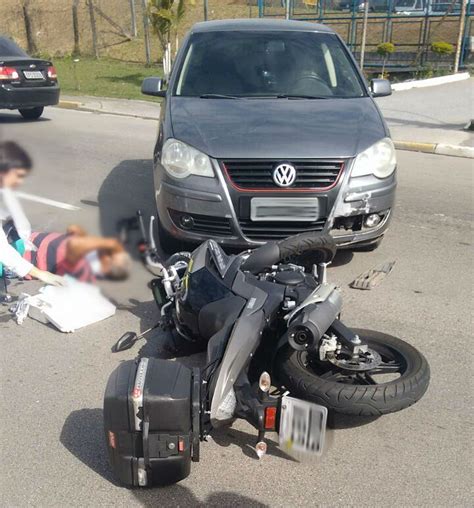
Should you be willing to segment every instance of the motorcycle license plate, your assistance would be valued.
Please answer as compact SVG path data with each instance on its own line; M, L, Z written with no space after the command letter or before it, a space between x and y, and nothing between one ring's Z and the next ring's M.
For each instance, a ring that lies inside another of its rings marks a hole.
M44 76L42 72L40 71L23 71L23 73L26 79L44 79Z
M321 455L323 451L324 442L327 417L327 408L319 405L288 396L284 396L282 399L279 436L280 446L289 452L306 453Z

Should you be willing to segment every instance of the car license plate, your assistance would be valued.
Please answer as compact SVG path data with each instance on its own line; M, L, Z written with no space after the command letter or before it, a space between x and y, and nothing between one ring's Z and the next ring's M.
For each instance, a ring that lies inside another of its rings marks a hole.
M312 222L317 220L319 215L319 205L318 198L306 197L298 198L251 198L251 221L305 221Z
M44 79L44 76L42 72L40 71L23 71L23 73L26 79Z
M282 399L280 422L279 439L281 447L287 451L292 452L306 453L318 455L322 454L323 450L327 417L327 408L319 405L288 396L284 396Z

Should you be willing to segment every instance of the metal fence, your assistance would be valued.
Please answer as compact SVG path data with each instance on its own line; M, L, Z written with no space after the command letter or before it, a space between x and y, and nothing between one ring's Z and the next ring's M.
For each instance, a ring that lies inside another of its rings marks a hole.
M392 42L395 46L395 52L388 56L386 67L395 71L411 71L423 69L428 66L439 67L448 67L454 65L454 55L438 55L431 50L431 43L441 41L449 43L456 49L460 29L462 33L462 44L459 63L461 68L471 63L472 55L471 51L473 27L474 0L468 0L465 20L460 28L460 15L461 5L460 0L369 0L369 8L366 45L365 68L379 68L385 58L376 51L378 45L383 42ZM340 34L357 58L361 49L364 15L364 0L258 0L258 12L260 17L283 17L300 20L309 20L329 25Z
M28 48L22 5L27 4L37 53L57 57L70 55L75 52L75 35L83 56L95 53L124 61L144 62L146 55L143 30L143 7L148 0L38 0L0 0L0 33L11 36L23 47ZM437 56L430 49L431 42L444 41L456 46L460 27L459 0L368 0L370 4L366 44L365 68L377 70L382 64L384 57L377 54L376 49L381 42L391 41L395 46L395 53L389 56L386 65L387 70L412 71L429 67L448 67L454 64L454 55ZM187 4L185 15L179 26L179 37L180 41L193 24L204 19L217 19L267 16L319 22L329 25L341 35L358 58L360 52L363 27L363 0L195 0ZM474 9L474 0L468 0L467 14L463 28L462 49L460 56L461 67L471 62L472 13ZM162 51L157 37L151 33L151 57L154 62L161 62ZM90 13L91 2L96 8L95 13L98 49L94 52ZM134 33L131 11L131 6L135 7L138 30ZM77 8L77 29L74 35L73 6ZM399 10L403 3L406 12Z

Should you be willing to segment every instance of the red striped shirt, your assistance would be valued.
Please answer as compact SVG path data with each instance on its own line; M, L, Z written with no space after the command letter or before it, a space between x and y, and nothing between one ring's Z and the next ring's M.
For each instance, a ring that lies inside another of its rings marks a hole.
M26 251L23 256L28 261L41 270L45 270L58 275L62 276L67 274L83 282L95 282L95 277L90 265L86 258L82 258L75 264L69 263L66 258L67 254L67 246L70 236L66 234L52 233L43 233L33 232L29 240L36 246L37 251Z

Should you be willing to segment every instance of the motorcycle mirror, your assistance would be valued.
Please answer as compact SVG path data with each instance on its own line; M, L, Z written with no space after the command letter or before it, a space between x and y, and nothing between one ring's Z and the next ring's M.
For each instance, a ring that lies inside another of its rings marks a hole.
M131 348L137 340L137 334L134 332L127 332L121 336L112 348L112 352L116 353L117 352L121 352Z

